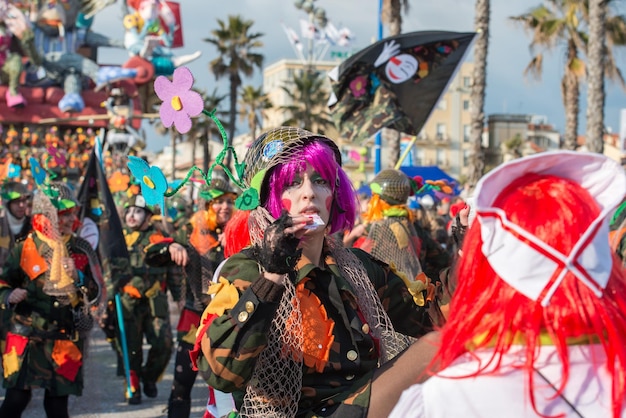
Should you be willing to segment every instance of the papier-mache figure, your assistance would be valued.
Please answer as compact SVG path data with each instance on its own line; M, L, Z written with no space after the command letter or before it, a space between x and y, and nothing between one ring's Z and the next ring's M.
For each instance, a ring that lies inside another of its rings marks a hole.
M26 55L31 55L31 59L37 62L40 58L34 54L33 42L34 38L32 29L28 21L22 12L13 5L4 0L0 2L0 79L3 84L8 84L8 88L5 94L5 99L9 107L14 108L22 107L27 103L19 91L19 81L22 70L22 64L21 55L14 51L19 50L25 51Z
M123 42L96 33L91 30L92 17L87 18L84 12L90 3L88 0L67 0L60 2L53 0L38 0L31 3L27 12L34 29L36 51L43 59L42 63L34 66L27 72L27 83L36 85L49 84L57 84L62 86L65 93L57 106L64 112L81 112L85 105L81 94L83 86L83 75L92 80L97 87L122 79L136 77L136 69L111 66L100 67L96 62L76 52L82 46L97 47L101 46L123 48Z
M177 20L172 10L164 0L128 0L124 8L125 16L123 22L125 30L124 45L131 56L137 56L148 61L154 66L155 74L168 76L172 74L175 68L188 63L196 59L202 54L199 50L191 54L175 57L170 48L173 47L174 33L177 29ZM166 24L164 28L162 21Z

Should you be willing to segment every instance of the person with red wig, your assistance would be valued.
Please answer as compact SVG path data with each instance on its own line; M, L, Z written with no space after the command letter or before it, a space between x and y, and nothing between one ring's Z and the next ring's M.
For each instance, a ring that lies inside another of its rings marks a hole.
M609 220L626 193L626 175L619 164L601 155L563 151L543 153L509 162L493 170L478 183L475 195L475 217L464 238L462 255L457 266L458 286L452 300L448 321L440 332L440 345L427 371L432 377L405 390L391 417L624 417L626 412L626 278L620 261L609 245Z
M238 211L226 227L228 258L217 276L218 283L208 290L214 297L206 308L196 342L198 367L210 371L208 383L219 391L232 392L239 412L245 417L374 417L388 414L403 389L417 378L412 368L405 366L421 362L420 342L406 336L420 337L433 328L429 312L430 304L438 301L428 299L429 282L411 291L390 266L359 249L348 249L332 234L353 227L359 204L351 182L341 167L341 155L335 143L325 136L294 127L281 127L266 132L254 141L244 160L243 184L247 187L237 201Z

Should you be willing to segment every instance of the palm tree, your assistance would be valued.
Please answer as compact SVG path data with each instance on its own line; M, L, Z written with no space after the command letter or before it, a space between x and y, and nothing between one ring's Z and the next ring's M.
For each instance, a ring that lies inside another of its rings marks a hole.
M588 23L589 31L587 50L588 64L587 68L588 90L587 115L587 135L590 151L603 152L604 114L605 89L604 84L604 77L619 81L623 89L626 87L623 77L614 60L613 47L626 45L626 18L622 15L610 14L609 6L617 3L616 1L609 0L589 0L589 9L585 11L585 19Z
M213 38L202 39L216 46L218 53L217 57L209 63L209 68L216 78L228 77L230 85L230 91L229 128L228 132L230 141L234 139L237 110L237 96L238 90L242 83L241 75L248 77L252 76L255 67L261 70L264 56L253 51L264 44L258 39L264 34L260 33L250 33L249 31L254 22L250 20L245 20L240 16L228 16L228 22L218 19L219 29L211 31ZM231 157L229 152L225 165L230 166Z
M282 86L283 91L288 95L291 105L281 106L280 109L289 112L290 117L282 123L285 125L292 126L296 126L324 134L327 128L334 125L326 106L328 99L328 94L327 90L324 86L325 79L319 71L308 70L294 75L292 82L286 85Z
M606 19L607 9L607 0L589 0L589 33L587 53L589 63L587 71L588 90L587 101L587 130L586 141L589 151L603 153L604 113L605 96L604 85L604 69L605 71L604 58L606 51L605 42L606 32L604 23Z
M489 40L490 0L476 0L475 9L475 28L478 34L474 47L474 69L473 80L471 90L471 105L470 109L471 117L471 125L470 140L472 144L471 160L468 182L470 190L473 190L483 173L485 164L485 157L482 148L482 137L484 125L484 108L486 84L487 59Z
M267 95L263 91L262 87L255 88L252 86L245 86L241 91L241 98L238 103L243 107L239 112L239 120L244 120L245 118L248 122L248 128L252 139L256 138L256 132L261 123L262 118L259 118L259 111L262 117L265 111L272 108L272 103Z
M399 35L402 31L402 12L407 14L409 10L409 0L383 0L382 10L382 14L381 18L383 23L389 28L389 36ZM390 167L394 167L400 158L400 142L401 136L399 132L387 129L386 142L389 147L390 161Z
M530 45L532 51L536 46L548 51L558 45L565 46L565 69L561 84L566 118L566 125L564 137L564 148L569 149L575 149L578 125L578 120L580 93L580 79L584 75L587 66L579 54L587 52L588 35L584 30L589 18L588 0L546 0L545 5L540 5L523 15L511 17L511 19L522 23L524 27L533 33L533 39ZM626 38L626 22L624 16L605 16L604 23L606 30L606 53L603 58L605 67L604 76L619 80L624 88L625 84L622 76L616 65L612 50L612 45L623 45ZM539 78L542 70L543 55L540 51L532 59L525 72Z

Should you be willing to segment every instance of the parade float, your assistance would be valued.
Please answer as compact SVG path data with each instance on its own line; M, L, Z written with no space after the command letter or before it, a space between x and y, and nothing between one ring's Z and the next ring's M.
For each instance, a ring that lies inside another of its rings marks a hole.
M200 52L182 56L173 55L172 49L183 45L179 3L161 0L129 0L120 4L124 18L120 30L120 40L94 32L91 26L100 11L116 2L112 0L33 0L31 4L8 0L0 0L0 147L0 177L29 181L29 157L48 162L50 169L70 181L78 181L83 174L97 137L106 154L105 160L113 175L115 168L113 153L126 154L145 148L145 137L141 129L142 120L159 118L153 107L155 97L152 85L155 75L171 75L176 67L197 58ZM128 60L120 65L98 62L98 47L124 48L128 53Z

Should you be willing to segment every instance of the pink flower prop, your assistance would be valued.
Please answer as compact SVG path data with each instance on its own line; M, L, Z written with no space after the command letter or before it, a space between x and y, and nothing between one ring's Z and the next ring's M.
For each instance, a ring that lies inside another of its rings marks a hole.
M191 118L198 115L202 112L204 104L200 94L191 90L194 80L191 71L185 67L179 67L174 71L172 82L164 76L157 77L154 83L154 88L157 95L163 102L160 107L160 117L164 126L170 128L173 124L179 133L183 134L187 133L192 127Z
M65 166L67 161L65 155L62 151L55 147L48 147L47 150L48 154L51 156L57 166Z
M354 97L359 97L366 93L367 78L366 77L361 75L361 76L356 77L349 85L350 88Z

